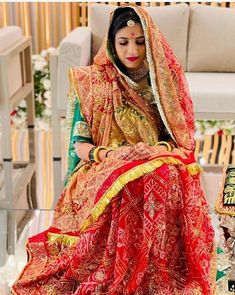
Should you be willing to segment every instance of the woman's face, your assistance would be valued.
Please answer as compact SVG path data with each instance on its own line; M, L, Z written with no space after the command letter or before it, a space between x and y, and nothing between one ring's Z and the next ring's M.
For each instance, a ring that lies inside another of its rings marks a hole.
M115 38L115 47L117 55L122 64L128 69L133 70L137 69L141 67L146 56L146 52L144 34L141 24L137 23L135 25L131 27L127 26L121 29L116 33Z

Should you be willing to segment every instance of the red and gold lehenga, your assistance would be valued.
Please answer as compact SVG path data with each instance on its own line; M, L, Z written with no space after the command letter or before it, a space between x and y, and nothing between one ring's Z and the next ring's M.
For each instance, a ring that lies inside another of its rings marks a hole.
M144 89L124 75L115 64L109 49L109 42L106 38L92 65L87 67L70 69L70 90L67 121L70 142L69 151L69 166L67 182L56 207L52 226L46 231L28 239L27 248L30 259L12 288L13 294L108 294L113 295L124 294L161 295L172 294L213 294L215 282L214 245L214 234L208 214L208 206L201 189L199 177L200 168L195 162L193 154L194 144L193 136L194 124L192 104L183 72L168 44L145 10L137 6L131 6L140 17L145 36L146 50L151 86ZM78 159L75 152L73 142L79 140L112 147L136 144L141 141L148 146L153 146L161 139L162 125L180 150L186 152L187 158L170 152L144 160L127 161L108 158L100 163L85 162Z

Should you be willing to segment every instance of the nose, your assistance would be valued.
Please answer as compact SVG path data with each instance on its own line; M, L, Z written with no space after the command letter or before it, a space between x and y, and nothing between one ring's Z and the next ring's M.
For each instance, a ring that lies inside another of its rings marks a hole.
M130 43L129 41L128 52L129 56L137 56L138 54L137 46L134 40L133 39Z

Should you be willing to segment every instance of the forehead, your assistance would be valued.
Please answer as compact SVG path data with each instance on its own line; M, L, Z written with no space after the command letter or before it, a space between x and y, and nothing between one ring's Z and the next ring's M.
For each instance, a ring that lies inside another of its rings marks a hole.
M115 37L118 38L122 37L129 38L133 37L133 35L136 37L142 36L143 34L143 30L141 24L137 23L135 25L131 27L127 26L121 29L117 32Z

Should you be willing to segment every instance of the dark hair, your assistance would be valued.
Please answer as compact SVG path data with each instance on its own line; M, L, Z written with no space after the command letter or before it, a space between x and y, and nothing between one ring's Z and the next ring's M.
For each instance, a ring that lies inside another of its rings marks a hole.
M140 19L136 12L132 8L128 7L124 8L121 7L121 8L116 9L113 16L112 22L109 29L109 35L108 33L109 39L114 47L114 41L116 33L121 29L127 26L127 22L130 20L132 20L136 23L141 23Z
M127 26L127 21L132 20L136 23L141 23L140 19L136 12L132 8L128 7L120 7L115 10L114 13L110 27L108 33L108 40L109 38L111 48L110 49L112 53L116 56L115 44L115 36L118 31L123 28ZM127 73L125 69L117 57L116 57L115 62L120 69L125 73Z

